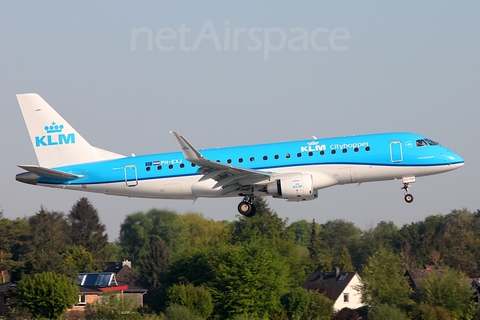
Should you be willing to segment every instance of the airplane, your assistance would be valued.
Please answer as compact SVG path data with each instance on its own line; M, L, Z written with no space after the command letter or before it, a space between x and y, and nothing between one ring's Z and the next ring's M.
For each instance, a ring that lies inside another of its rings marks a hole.
M227 197L243 197L238 206L238 213L248 217L255 215L256 209L252 201L259 196L270 196L296 202L316 199L321 189L337 185L392 180L400 180L403 186L405 202L410 203L414 200L408 189L417 178L451 171L464 165L464 159L432 140L418 134L402 132L381 133L319 139L315 137L306 140L198 150L178 132L171 132L181 151L134 156L126 156L92 146L39 95L34 93L16 95L38 160L38 165L19 165L25 172L16 175L16 181L34 185L131 197L167 199L187 199Z

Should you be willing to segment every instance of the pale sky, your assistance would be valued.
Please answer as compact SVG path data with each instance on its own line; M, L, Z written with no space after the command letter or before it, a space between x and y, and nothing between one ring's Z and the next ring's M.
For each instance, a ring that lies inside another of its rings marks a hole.
M320 191L319 199L301 203L288 203L284 200L267 198L271 208L291 222L301 219L322 223L334 219L346 219L363 229L382 221L392 221L399 226L424 219L427 215L446 214L453 209L479 209L480 116L480 1L423 1L382 2L374 1L319 1L304 3L281 1L154 1L134 2L118 1L44 2L10 1L3 3L0 12L0 133L1 137L0 206L7 218L31 216L43 206L49 210L68 212L80 197L88 197L106 225L110 241L118 237L120 225L128 214L153 208L174 210L179 213L199 212L215 220L234 220L240 198L184 200L133 199L32 186L16 182L15 175L23 171L16 164L38 164L14 94L36 92L49 103L94 146L124 154L138 154L177 151L178 147L170 131L179 131L198 149L272 142L392 131L416 132L437 141L466 159L466 165L451 173L417 179L411 190L416 200L411 204L405 203L399 180L334 187Z

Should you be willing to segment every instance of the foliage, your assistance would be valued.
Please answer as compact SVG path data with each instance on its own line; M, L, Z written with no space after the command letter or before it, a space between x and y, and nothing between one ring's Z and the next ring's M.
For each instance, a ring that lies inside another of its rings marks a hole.
M177 284L172 286L167 289L167 296L169 305L181 305L186 307L193 313L197 315L203 319L207 319L213 311L213 306L212 297L209 291L203 286L198 286L196 287L190 283L185 285L181 284Z
M411 290L406 277L404 276L405 270L402 265L400 258L390 251L382 248L377 251L368 259L367 264L363 269L362 274L362 283L360 287L363 302L370 306L377 304L386 304L403 308L411 304L409 297Z
M86 197L81 197L71 209L67 219L68 221L70 241L71 245L83 246L86 250L92 254L93 258L97 261L104 261L106 248L108 241L108 237L105 225L101 222L97 211Z
M63 260L60 253L65 249L68 244L68 239L67 226L63 214L58 212L48 211L41 207L40 211L28 219L30 227L30 241L27 242L29 252L25 253L22 258L25 264L23 272L28 274L47 271L59 273L66 273L63 263Z
M97 264L93 257L91 253L87 251L84 247L80 246L68 246L62 254L64 266L68 269L72 269L75 275L80 272L92 272L97 270Z
M310 239L308 247L310 255L310 257L313 262L315 267L315 271L318 271L322 269L323 262L322 257L322 249L320 241L317 230L317 226L315 222L314 218L311 224L311 228Z
M311 223L305 220L299 220L292 223L286 228L287 232L291 233L293 236L295 244L300 245L306 247L308 246L310 241L311 227Z
M334 302L321 293L314 291L309 291L310 295L310 302L308 308L301 318L303 320L330 320L333 315L333 308Z
M280 309L280 298L288 289L289 284L288 277L289 269L284 259L274 250L259 243L250 243L240 244L219 244L213 247L208 247L201 250L193 250L185 253L171 266L169 274L170 282L174 283L183 282L189 282L198 285L204 284L207 289L211 292L214 304L214 314L218 317L226 319L235 316L263 317L272 312Z
M427 320L451 320L452 316L449 311L442 307L438 306L431 306L422 302L415 305L412 312L410 316L412 319Z
M156 241L159 236L166 244L170 251L173 255L181 250L184 244L185 234L185 227L182 223L178 215L174 212L162 210L153 209L146 213L139 212L127 216L124 222L121 226L119 242L122 247L124 258L135 261L134 269L138 270L142 270L143 265L148 261L151 250L151 242Z
M229 230L224 223L204 218L203 215L196 213L189 213L179 216L181 222L184 226L185 234L185 243L190 248L200 248L205 246L214 245L220 242L230 242L230 237Z
M175 304L170 304L165 311L165 315L164 319L167 320L202 320L203 318L199 316L190 310L190 309L183 305Z
M457 318L467 318L472 317L475 311L472 307L472 301L474 292L470 285L469 280L463 273L448 268L443 271L435 272L436 271L430 272L428 278L422 280L421 285L416 289L415 296L417 301L433 307L441 307L448 311L453 316Z
M282 296L281 301L283 308L287 313L290 319L299 319L306 311L309 305L310 301L310 295L308 291L304 289L298 287L290 290L289 292Z
M378 304L376 304L371 308L369 313L368 314L368 320L383 320L387 319L392 320L406 320L408 319L405 313L397 307L396 306L382 303Z
M96 302L87 304L85 315L85 319L90 320L103 319L101 320L130 319L142 319L142 315L137 310L138 306L133 299L122 294L113 292L105 292L100 296Z
M353 266L351 256L347 247L345 245L342 250L342 252L338 265L340 270L343 271L347 272L351 272L355 271Z
M166 244L161 237L157 236L156 239L150 242L150 251L145 262L141 267L141 272L149 283L155 287L159 287L161 279L165 274L169 265L170 261L170 255L169 250Z
M0 270L6 270L11 276L11 281L20 280L21 272L24 266L23 257L27 252L30 252L29 244L30 232L30 227L27 220L18 218L15 220L9 220L1 217L0 222ZM4 273L0 281L9 281Z
M360 318L359 314L354 310L348 308L344 308L339 311L335 313L332 319L333 320L359 320Z
M52 272L43 272L26 277L19 281L15 293L19 299L21 306L29 310L35 318L41 318L56 319L66 312L67 308L72 307L78 300L79 291L77 286L73 283L71 279L64 275L56 274Z

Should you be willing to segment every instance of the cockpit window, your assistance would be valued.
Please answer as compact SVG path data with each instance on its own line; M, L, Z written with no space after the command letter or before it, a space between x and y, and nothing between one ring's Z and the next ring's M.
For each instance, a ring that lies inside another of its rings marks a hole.
M439 143L434 141L430 139L425 139L425 140L428 144L429 145L433 146L435 145L439 145Z
M416 146L419 147L427 146L427 142L425 140L421 139L417 140L416 141Z

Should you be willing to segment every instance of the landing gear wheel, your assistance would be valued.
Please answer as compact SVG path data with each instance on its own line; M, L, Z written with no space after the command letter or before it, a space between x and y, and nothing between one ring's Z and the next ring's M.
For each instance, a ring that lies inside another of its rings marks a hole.
M242 201L238 206L238 212L243 215L247 217L251 217L255 215L256 211L256 210L255 206L251 203L246 201Z
M404 200L408 203L411 203L414 199L414 197L410 194L406 194L404 199L406 199Z

